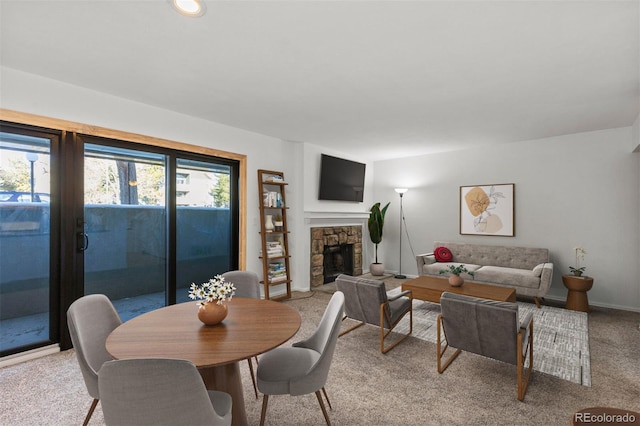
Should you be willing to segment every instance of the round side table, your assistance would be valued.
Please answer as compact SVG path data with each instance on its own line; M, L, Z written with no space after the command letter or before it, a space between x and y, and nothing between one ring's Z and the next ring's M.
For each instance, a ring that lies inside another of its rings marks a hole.
M568 290L567 298L565 308L567 309L585 312L589 312L590 310L587 296L587 292L591 289L594 281L592 277L568 275L563 275L562 280L564 285Z

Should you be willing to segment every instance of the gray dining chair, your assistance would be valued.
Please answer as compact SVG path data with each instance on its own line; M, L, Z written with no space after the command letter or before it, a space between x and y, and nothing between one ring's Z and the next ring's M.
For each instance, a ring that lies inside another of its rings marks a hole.
M439 373L443 373L462 350L516 365L517 369L517 399L523 402L533 367L533 318L531 312L519 318L518 303L495 301L445 292L441 296L441 313L437 319L437 368ZM445 352L451 346L457 350L446 360L442 359ZM528 353L528 367L525 375L525 362ZM446 341L443 349L442 328Z
M193 363L187 360L175 359L125 359L106 362L99 372L99 388L105 423L109 425L152 425L156 426L169 425L230 425L232 414L232 398L228 393L217 391L207 391L201 376Z
M260 426L264 425L269 395L279 395L288 394L292 396L302 395L315 392L327 425L331 425L320 391L322 390L330 408L332 408L326 392L325 386L337 341L344 308L344 294L336 290L327 306L318 326L315 331L308 339L295 343L290 347L273 349L261 356L257 371L258 389L264 394L261 413Z
M98 383L98 372L105 362L113 359L106 350L105 345L106 339L111 332L122 323L118 314L110 300L103 294L84 295L71 304L67 312L67 321L71 339L76 352L76 356L84 379L85 385L90 396L94 398L84 421L83 425L87 425L100 399Z
M223 273L222 276L227 282L233 283L236 288L235 297L242 297L260 299L260 284L258 275L253 272L236 270ZM247 358L249 368L255 395L256 399L258 399L258 392L252 358ZM258 358L254 357L257 365L258 362Z

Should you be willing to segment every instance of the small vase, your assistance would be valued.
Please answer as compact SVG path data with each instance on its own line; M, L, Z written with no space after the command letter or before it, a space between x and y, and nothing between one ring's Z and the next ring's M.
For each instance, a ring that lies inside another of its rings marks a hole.
M580 271L575 271L574 270L573 275L578 277L582 276L582 273L584 272Z
M462 286L464 282L464 279L458 275L450 275L448 279L450 285L456 287Z
M275 228L273 221L273 216L271 215L265 215L265 230L268 232L272 232Z
M226 304L218 304L215 302L204 302L198 309L198 319L206 325L214 325L218 324L224 320L227 315L228 311Z

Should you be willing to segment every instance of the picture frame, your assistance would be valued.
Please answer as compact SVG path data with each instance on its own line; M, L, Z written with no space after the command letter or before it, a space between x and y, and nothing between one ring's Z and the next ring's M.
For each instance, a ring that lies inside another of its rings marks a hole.
M505 184L494 184L482 185L460 186L460 203L459 207L460 221L460 235L506 236L511 237L515 236L515 184L510 182Z

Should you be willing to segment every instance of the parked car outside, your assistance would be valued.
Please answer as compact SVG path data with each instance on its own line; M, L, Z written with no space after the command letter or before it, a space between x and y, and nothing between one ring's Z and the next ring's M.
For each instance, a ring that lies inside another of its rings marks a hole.
M35 233L40 234L49 233L50 227L50 195L45 193L33 193L33 200L30 192L12 191L0 191L0 235L11 235L28 233L32 234Z
M0 191L0 202L35 202L50 203L50 195L43 193L33 193L33 201L30 192L10 191Z

